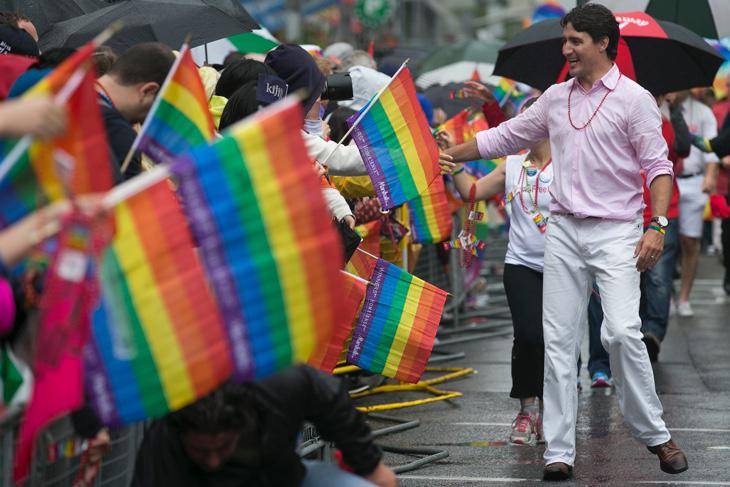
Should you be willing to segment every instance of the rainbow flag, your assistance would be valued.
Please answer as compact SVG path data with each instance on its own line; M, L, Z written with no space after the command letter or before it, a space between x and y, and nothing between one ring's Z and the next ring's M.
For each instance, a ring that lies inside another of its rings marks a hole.
M403 66L391 80L379 98L371 100L362 110L347 120L351 126L360 118L359 122L352 133L383 209L390 209L417 197L427 189L440 172L438 161L438 149L425 116L416 97L415 89L409 70Z
M215 126L209 109L204 87L188 46L183 44L179 55L169 73L152 108L140 130L136 147L156 161L162 163L171 162L174 158L195 147L213 140L215 133Z
M162 181L115 207L116 234L112 243L102 254L97 271L101 297L92 314L93 338L85 348L86 390L90 393L92 406L104 424L117 425L160 416L180 408L207 394L229 377L233 369L231 354L221 315L209 289L179 202L166 181Z
M519 90L515 81L505 78L501 78L499 84L493 89L493 94L501 107L505 105L509 101L513 103L516 109L520 106L522 102L526 99L527 95Z
M328 340L317 344L312 355L308 360L308 364L330 374L334 370L343 352L343 348L345 343L351 335L357 315L366 294L367 282L349 274L343 273L338 285L343 287L344 295L344 301L343 312L337 325Z
M348 362L369 371L407 382L416 382L420 379L431 353L447 294L442 290L381 259L377 260L353 335L348 354Z
M412 234L412 242L417 243L440 243L451 238L452 222L450 203L446 195L446 189L442 177L437 177L425 192L416 199L407 202L410 218L410 227Z
M95 45L88 43L27 92L23 98L45 95L64 98L68 116L66 133L50 141L32 140L27 148L23 150L23 142L7 140L0 142L3 159L2 166L11 168L0 179L0 228L8 226L49 202L60 199L68 195L107 191L113 184L113 179L105 128L102 119L94 86L95 78L91 58Z
M339 265L342 261L341 243L323 199L319 181L313 174L301 133L303 115L297 100L283 100L226 131L226 135L213 144L199 147L176 161L172 168L178 179L187 214L223 314L233 346L236 373L239 378L264 377L297 361L307 361L315 344L327 337L340 318L341 288L331 285L339 280Z

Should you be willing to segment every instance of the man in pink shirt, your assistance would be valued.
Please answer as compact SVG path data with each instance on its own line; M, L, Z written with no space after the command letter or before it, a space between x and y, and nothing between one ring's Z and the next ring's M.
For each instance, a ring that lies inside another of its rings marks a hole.
M514 154L536 140L550 138L555 179L550 189L553 199L546 238L543 298L543 326L545 346L544 407L544 430L546 442L544 479L561 480L571 477L575 456L575 426L577 415L575 369L585 325L591 283L594 277L601 291L604 317L601 339L608 352L621 410L632 433L660 458L660 469L671 474L687 470L687 459L672 440L662 418L663 409L655 391L653 374L641 331L639 273L654 266L662 252L673 173L662 134L660 113L652 95L620 72L614 63L620 30L613 14L601 4L589 4L575 8L563 18L563 55L569 61L571 80L549 87L531 109L493 129L478 133L475 140L447 150L442 156L443 162L456 162ZM653 215L649 229L643 234L642 168L650 186Z

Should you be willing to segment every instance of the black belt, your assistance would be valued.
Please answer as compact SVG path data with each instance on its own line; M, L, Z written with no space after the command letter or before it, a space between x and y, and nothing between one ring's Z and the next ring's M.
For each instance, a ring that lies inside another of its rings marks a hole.
M703 175L703 172L697 172L696 173L686 174L682 174L675 177L679 179L684 179Z

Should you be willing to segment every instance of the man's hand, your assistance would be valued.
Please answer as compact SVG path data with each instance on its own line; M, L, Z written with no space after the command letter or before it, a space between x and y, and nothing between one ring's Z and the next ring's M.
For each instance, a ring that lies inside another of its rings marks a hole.
M639 272L643 272L655 266L662 254L664 243L664 235L653 229L649 229L644 234L637 245L634 254L634 258L638 257L636 267Z
M1 135L9 137L21 137L25 135L29 135L43 139L48 139L62 134L66 128L66 111L64 107L59 107L50 98L43 96L26 99L20 99L7 101L0 104L0 131Z
M451 174L457 165L453 162L453 158L452 156L440 151L439 154L439 163L441 170L441 174Z
M702 191L705 193L710 194L714 193L716 188L716 178L712 177L714 176L708 172L703 179L702 187Z
M492 93L487 87L480 83L475 81L464 81L465 88L464 89L464 94L468 97L477 100L481 103L491 103L495 101L495 98Z
M363 478L380 487L398 487L398 482L395 473L381 461L376 467L374 471Z

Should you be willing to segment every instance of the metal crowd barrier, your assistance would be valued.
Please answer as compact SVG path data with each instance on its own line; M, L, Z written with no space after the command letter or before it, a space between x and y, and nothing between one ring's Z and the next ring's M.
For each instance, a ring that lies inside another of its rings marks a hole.
M68 418L62 418L39 435L29 478L25 487L71 487L78 473L82 455L85 445L84 440L76 436ZM137 450L144 434L144 424L140 423L110 431L111 449L104 457L100 472L93 483L93 487L128 487L131 482ZM0 486L12 486L12 472L13 456L21 415L19 411L8 416L0 425Z
M460 262L460 251L451 250L445 258L436 245L424 245L414 268L414 274L450 293L445 307L433 356L430 363L434 363L464 357L461 353L442 354L439 347L480 339L491 338L511 334L511 321L501 280L501 274L506 246L506 237L493 230L487 239L485 252L481 257L481 276L487 279L487 288L481 292L487 293L487 306L474 309L466 309L466 300L471 290L466 284L465 271ZM461 230L461 219L454 215L452 239L456 239Z

